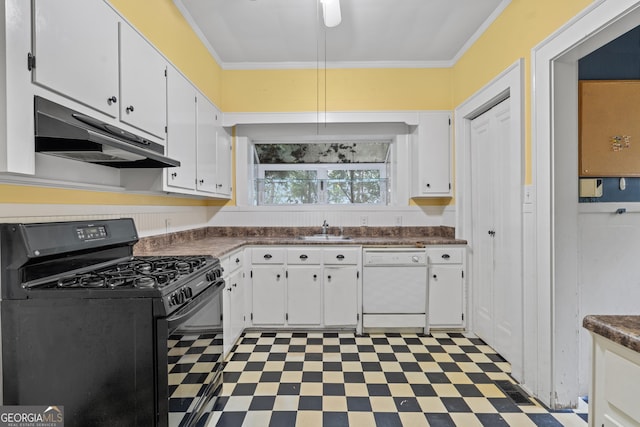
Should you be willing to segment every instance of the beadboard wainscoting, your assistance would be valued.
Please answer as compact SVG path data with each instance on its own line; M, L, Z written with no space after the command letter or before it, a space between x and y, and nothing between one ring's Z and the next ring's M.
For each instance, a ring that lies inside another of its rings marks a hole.
M134 219L138 232L141 237L168 233L209 226L278 226L307 227L320 226L325 219L331 226L339 227L368 226L455 226L455 206L412 206L400 208L370 209L365 208L351 209L342 209L333 206L325 208L296 206L292 208L272 207L233 207L205 206L104 205L32 204L8 204L0 204L0 222L42 222L103 219L130 217Z
M206 227L219 208L212 206L129 206L107 205L71 205L15 204L0 204L0 222L26 222L24 223L63 221L107 219L126 217L133 218L140 237L162 234L195 228Z
M214 226L265 226L320 227L325 220L331 227L377 226L448 226L455 227L455 206L425 206L385 207L381 208L369 207L317 206L319 205L287 207L279 206L241 207L224 207L211 218L209 225Z

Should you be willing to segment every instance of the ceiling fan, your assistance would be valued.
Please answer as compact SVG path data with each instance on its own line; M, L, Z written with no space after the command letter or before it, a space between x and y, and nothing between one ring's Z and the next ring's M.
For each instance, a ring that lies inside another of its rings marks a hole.
M322 4L323 18L325 26L331 28L336 26L341 23L341 15L340 4L339 0L319 0Z

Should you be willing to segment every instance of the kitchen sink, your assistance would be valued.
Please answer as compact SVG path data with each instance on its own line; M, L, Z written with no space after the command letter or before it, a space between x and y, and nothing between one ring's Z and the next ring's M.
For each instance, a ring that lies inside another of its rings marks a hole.
M313 234L315 235L298 236L298 239L312 241L346 241L351 240L351 237L342 235L317 234Z

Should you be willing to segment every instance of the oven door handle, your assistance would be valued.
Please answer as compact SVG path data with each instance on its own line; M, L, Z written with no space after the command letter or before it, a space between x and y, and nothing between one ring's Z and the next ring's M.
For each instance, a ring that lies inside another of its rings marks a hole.
M168 328L170 333L177 329L182 324L189 320L192 317L202 308L207 304L211 302L216 294L221 293L225 285L224 279L223 281L222 279L210 286L191 300L190 303L167 318Z

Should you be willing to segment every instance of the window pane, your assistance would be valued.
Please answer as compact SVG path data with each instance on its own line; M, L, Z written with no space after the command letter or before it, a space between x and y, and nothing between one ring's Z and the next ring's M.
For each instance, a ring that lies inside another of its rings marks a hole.
M267 170L264 179L256 181L258 188L255 190L258 195L258 204L262 205L279 204L309 204L318 202L318 186L317 173L315 170L291 171L283 171Z
M326 184L327 198L327 203L332 204L386 204L386 179L380 179L380 170L329 170Z

